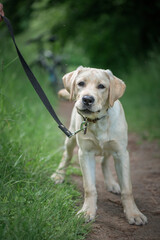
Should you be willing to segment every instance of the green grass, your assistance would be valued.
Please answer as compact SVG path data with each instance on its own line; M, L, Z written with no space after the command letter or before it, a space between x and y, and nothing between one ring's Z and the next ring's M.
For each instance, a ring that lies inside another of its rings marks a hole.
M70 183L70 176L67 175L66 183L59 185L54 185L49 176L54 172L61 158L64 139L64 135L59 131L58 127L40 101L26 77L19 62L19 60L15 59L16 55L15 51L11 44L6 41L0 51L1 58L0 69L0 114L1 118L0 125L0 197L0 239L7 240L21 239L36 240L44 239L61 240L75 240L84 239L91 225L85 225L82 218L77 218L76 214L81 197L75 186ZM36 71L36 75L54 107L57 106L57 100L47 82L46 75L42 72Z
M143 62L140 64L135 63L131 69L130 73L126 74L122 74L122 78L126 83L127 86L126 91L121 101L122 101L129 127L129 131L135 131L145 139L149 139L151 140L156 139L160 139L160 112L159 108L160 104L160 82L159 78L160 74L160 54L157 53L153 53L146 62Z

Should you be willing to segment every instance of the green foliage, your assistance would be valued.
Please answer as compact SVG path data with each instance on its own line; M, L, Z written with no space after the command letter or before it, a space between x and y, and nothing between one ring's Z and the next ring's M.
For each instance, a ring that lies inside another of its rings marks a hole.
M85 1L65 0L61 1L53 0L44 0L24 1L16 0L13 5L11 0L5 0L4 5L6 14L11 19L14 24L14 29L19 32L26 29L28 38L39 35L39 34L48 32L56 35L59 41L59 51L69 43L70 41L73 46L72 52L77 48L81 48L89 60L92 66L103 68L110 68L114 71L121 69L129 70L132 62L131 59L135 58L139 61L143 60L146 56L147 52L151 50L154 45L159 46L160 27L159 29L160 21L160 5L158 0L140 0L142 1L134 0L106 0L91 0Z
M68 181L61 185L55 185L50 179L51 174L54 172L60 160L64 138L64 136L58 129L56 124L45 109L28 81L21 67L19 62L15 57L15 51L9 43L4 42L3 46L0 50L1 59L0 68L0 83L1 87L0 94L0 114L1 118L0 125L0 166L0 227L0 239L8 240L35 239L74 240L83 239L88 231L89 225L84 225L83 219L76 217L77 205L80 200L80 195L74 186L70 184L69 177L67 175ZM50 100L54 106L58 104L52 89L48 85L45 73L39 70L36 75Z
M3 3L4 7L5 14L14 24L14 29L16 33L20 33L20 32L25 30L28 26L29 21L28 21L32 11L31 5L32 7L33 0L22 0L24 1L19 0L15 0L14 3L10 0L2 0L1 2Z
M160 73L160 54L156 51L152 52L146 61L140 64L136 62L133 64L132 62L132 67L129 73L125 74L121 74L122 78L126 83L127 86L126 91L122 100L126 115L129 125L129 130L138 132L143 138L151 139L160 138L160 128L159 124L160 120L160 113L159 109L160 97L160 83L159 79Z
M77 45L82 47L85 51L85 53L90 59L92 66L103 68L110 68L117 71L119 68L128 70L130 66L130 62L131 58L135 58L140 59L146 55L147 51L153 47L153 45L158 44L160 32L159 26L160 22L159 16L160 12L160 5L157 0L151 1L142 0L144 1L120 0L106 1L102 0L98 1L94 0L90 1L78 1L70 0L65 2L66 3L66 18L64 22L65 26L65 30L60 24L53 29L61 35L60 39L64 44L69 39L75 42L75 48Z

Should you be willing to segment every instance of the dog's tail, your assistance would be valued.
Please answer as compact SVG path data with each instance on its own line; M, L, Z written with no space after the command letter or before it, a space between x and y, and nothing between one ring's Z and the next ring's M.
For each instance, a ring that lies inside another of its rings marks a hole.
M70 95L66 89L61 89L58 93L58 95L61 99L68 100L68 101L71 100L71 96Z

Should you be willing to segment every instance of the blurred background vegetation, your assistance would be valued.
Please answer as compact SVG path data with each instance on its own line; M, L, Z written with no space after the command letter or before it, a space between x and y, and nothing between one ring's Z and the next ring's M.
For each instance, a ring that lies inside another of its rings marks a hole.
M39 0L41 1L33 0L23 1L17 0L13 2L10 0L6 0L4 3L6 15L9 17L14 25L15 32L20 33L27 31L28 37L36 36L41 33L51 32L57 36L59 43L59 50L67 46L68 43L73 44L73 52L77 48L83 49L83 53L89 58L91 64L96 67L104 68L108 67L116 71L120 69L125 70L129 68L132 63L133 58L141 61L145 60L149 52L159 45L160 27L159 29L160 21L160 2L157 0L150 1L146 0L137 1L139 0L99 0L78 1L70 0Z
M115 75L125 81L127 88L122 100L130 130L138 133L142 138L147 140L160 139L160 112L159 108L160 98L160 26L160 0L154 0L98 0L31 0L3 0L5 15L11 20L16 36L16 41L26 61L30 64L38 58L40 43L28 44L29 40L41 36L43 43L43 49L50 50L57 56L61 56L67 72L73 70L80 65L107 69L111 69ZM58 130L57 126L42 105L26 78L18 59L14 47L4 23L0 23L0 114L1 118L0 125L0 161L1 165L0 172L0 239L58 239L72 240L84 239L89 227L83 224L82 220L75 217L77 209L76 205L80 200L79 194L74 186L70 182L69 173L66 183L62 186L57 186L51 183L49 177L57 167L62 155L64 135ZM58 108L55 90L49 85L47 72L37 66L32 68L54 107ZM50 42L45 40L53 36L54 41ZM70 169L72 173L78 170Z

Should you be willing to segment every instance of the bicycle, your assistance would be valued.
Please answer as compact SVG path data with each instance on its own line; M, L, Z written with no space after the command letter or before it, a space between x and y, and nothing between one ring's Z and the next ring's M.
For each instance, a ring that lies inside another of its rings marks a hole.
M27 44L31 44L36 43L38 47L38 51L37 58L29 65L32 67L36 66L37 65L44 69L48 74L48 80L51 85L56 89L60 89L62 87L62 83L61 78L66 72L66 66L63 61L64 60L62 56L58 55L56 55L50 50L45 50L44 43L47 42L53 43L58 40L57 39L55 36L50 36L46 41L44 38L44 34L42 34L37 37L32 39L27 40Z

